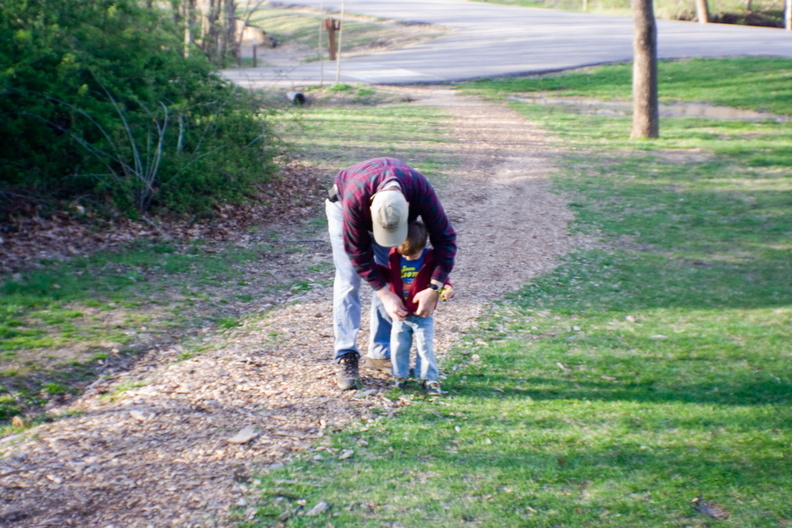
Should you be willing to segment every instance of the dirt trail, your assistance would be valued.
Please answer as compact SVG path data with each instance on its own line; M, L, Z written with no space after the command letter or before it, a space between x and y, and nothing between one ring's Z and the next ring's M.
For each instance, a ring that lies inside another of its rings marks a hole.
M246 483L253 472L263 471L353 420L371 420L370 408L395 409L395 404L383 396L388 382L386 375L365 373L366 390L341 392L335 386L335 367L331 362L330 287L321 287L295 299L293 303L212 340L206 352L181 362L179 348L158 351L115 379L96 382L84 396L64 410L65 418L0 442L7 455L0 463L0 526L29 527L102 527L229 526L229 511L237 506L253 511L254 497L246 495ZM448 123L451 141L444 147L457 150L464 164L438 192L459 234L459 255L454 277L458 298L442 306L437 318L437 349L441 367L447 350L491 302L547 270L575 243L565 229L571 217L562 197L548 192L547 178L556 154L543 133L512 111L480 100L459 96L448 88L404 88L418 104L442 106L455 118ZM309 249L330 260L329 246L313 246Z

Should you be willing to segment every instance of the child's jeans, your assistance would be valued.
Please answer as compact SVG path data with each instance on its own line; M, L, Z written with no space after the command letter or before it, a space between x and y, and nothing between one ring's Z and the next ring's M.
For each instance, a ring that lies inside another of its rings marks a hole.
M393 376L397 378L406 378L409 372L410 352L414 342L418 352L416 364L417 371L415 376L425 380L438 380L438 370L433 350L434 328L434 317L422 317L412 314L403 321L393 321L391 336L391 355Z

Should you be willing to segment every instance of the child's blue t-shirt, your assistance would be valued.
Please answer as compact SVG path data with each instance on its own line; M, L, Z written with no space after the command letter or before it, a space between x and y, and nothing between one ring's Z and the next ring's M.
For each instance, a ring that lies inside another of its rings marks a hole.
M414 260L409 260L402 256L401 255L400 263L402 286L402 295L405 300L408 300L409 290L415 278L418 274L423 265L425 256L429 248L425 248L420 257Z

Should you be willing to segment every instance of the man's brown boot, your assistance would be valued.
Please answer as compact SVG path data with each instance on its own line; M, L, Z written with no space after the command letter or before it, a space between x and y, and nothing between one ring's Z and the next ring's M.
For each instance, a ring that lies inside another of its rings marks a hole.
M343 355L339 361L341 368L338 374L337 383L339 388L343 390L361 389L363 385L359 375L358 364L358 355L353 353Z

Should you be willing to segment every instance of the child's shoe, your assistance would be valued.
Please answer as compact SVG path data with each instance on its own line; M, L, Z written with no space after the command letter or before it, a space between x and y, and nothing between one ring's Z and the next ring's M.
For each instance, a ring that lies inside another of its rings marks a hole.
M392 384L392 388L397 388L402 390L405 389L406 385L406 379L404 378L394 378L394 380Z
M439 382L435 380L428 380L423 382L424 388L427 394L434 395L441 395L445 393L443 390L442 392Z

